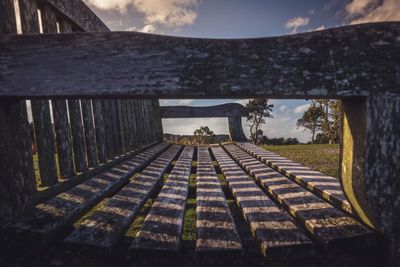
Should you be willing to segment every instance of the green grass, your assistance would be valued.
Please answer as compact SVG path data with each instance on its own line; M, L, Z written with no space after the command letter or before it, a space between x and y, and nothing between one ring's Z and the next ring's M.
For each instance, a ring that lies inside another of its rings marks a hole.
M105 205L105 204L109 199L110 198L105 198L94 207L91 209L86 213L78 220L72 225L76 228L77 228L87 219L91 216L98 210Z
M227 183L224 175L222 174L217 174L217 175L219 179L220 184L223 186L227 186Z
M272 146L262 146L263 148L287 158L294 161L302 164L312 169L337 178L339 173L339 144L315 144L313 145L294 145Z
M187 198L184 220L182 236L182 240L187 241L196 241L196 200L195 196ZM134 238L142 226L145 218L150 210L156 198L152 198L147 201L130 226L128 230L124 235L129 238ZM191 173L189 180L189 188L196 188L196 175ZM163 180L166 181L168 178L168 174L164 174Z
M143 224L144 220L148 213L155 200L155 198L151 198L149 199L148 199L134 220L125 234L125 236L130 238L134 238L141 228Z
M196 239L196 199L194 198L188 198L187 200L185 213L183 226L182 239L184 241L195 241Z
M193 196L189 196L186 203L186 207L183 226L182 239L184 241L195 241L196 239L196 197L195 195ZM191 174L189 180L189 190L195 192L196 188L196 176L195 174Z

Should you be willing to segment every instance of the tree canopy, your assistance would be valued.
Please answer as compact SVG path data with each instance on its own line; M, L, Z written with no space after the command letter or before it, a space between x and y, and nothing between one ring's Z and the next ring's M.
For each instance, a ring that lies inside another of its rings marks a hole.
M195 130L194 133L195 139L197 143L202 143L202 144L206 143L210 143L211 139L211 138L215 136L214 132L210 130L208 126L201 126L200 128Z
M325 140L330 143L337 143L340 141L341 125L341 104L340 100L320 99L316 100L312 100L312 102L308 109L304 112L302 117L297 121L297 127L301 127L311 132L311 143L315 143L315 136L317 132L321 132L322 136L318 136L318 142L321 142Z
M259 144L260 138L262 137L263 133L260 127L263 124L265 124L265 118L271 118L272 114L271 113L274 105L268 103L269 99L265 98L258 98L251 100L247 103L246 108L248 112L247 121L249 122L250 130L250 136L255 144Z

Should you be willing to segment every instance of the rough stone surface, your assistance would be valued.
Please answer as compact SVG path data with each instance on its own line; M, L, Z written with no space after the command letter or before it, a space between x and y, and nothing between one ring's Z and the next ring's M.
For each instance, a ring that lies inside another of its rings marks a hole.
M196 212L197 217L196 228L197 233L196 242L196 250L199 252L242 250L242 246L238 232L221 186L217 175L209 152L208 147L198 147L197 157L196 190L196 203L197 201Z
M37 13L38 8L37 1L33 1L19 0L19 4L21 23L22 33L39 33L40 29L39 26L38 11Z
M372 95L365 99L350 99L343 101L344 115L344 141L342 147L342 154L341 177L344 190L354 208L366 223L372 225L385 236L391 247L392 262L400 262L400 228L398 222L400 218L400 181L398 177L400 173L400 95L398 94L383 93Z
M186 201L188 195L189 179L194 151L194 147L185 147L157 197L144 221L140 230L131 244L130 250L134 250L138 249L152 251L178 251L180 248Z
M104 32L109 31L108 27L100 20L82 0L44 0L44 2L50 5L65 16L72 21L83 30L89 32L103 31Z
M33 165L31 145L31 137L28 123L26 103L24 100L16 101L11 101L4 99L0 99L0 169L2 170L0 176L0 220L2 224L5 221L14 220L31 209L32 203L33 195L36 190L36 183ZM0 0L0 34L15 34L17 31L15 17L13 0Z
M166 106L160 107L161 114L162 118L201 118L224 117L228 117L229 130L231 141L246 141L247 139L243 133L242 122L242 117L246 117L248 113L245 107L239 104L235 103L224 104L215 106L201 107L179 106Z
M247 139L243 131L242 124L242 117L240 116L230 116L228 118L229 134L231 141L247 141Z
M164 106L160 107L161 114L162 118L207 118L222 117L237 116L244 117L248 114L244 106L240 104L236 103L230 103L221 105L202 107L180 106Z
M53 114L56 137L57 150L58 156L58 162L60 173L60 177L64 178L72 176L74 174L73 153L71 133L70 126L68 119L68 115L67 104L66 100L53 100L52 103Z
M4 35L0 37L1 54L0 67L2 74L0 78L0 96L44 96L48 97L61 96L120 96L124 95L146 97L244 97L265 96L270 97L293 98L366 96L375 92L399 92L400 80L399 62L400 58L400 27L398 22L386 22L342 27L327 30L280 37L237 40L181 38L129 32L95 33L81 33L61 35L38 35L20 36Z
M301 257L313 255L315 252L313 243L297 225L292 221L291 217L279 208L258 186L255 182L220 146L212 146L211 149L225 177L231 191L246 220L249 224L252 233L259 244L262 253L267 256L277 255L289 257Z
M101 100L94 100L92 101L93 107L93 113L95 125L96 140L97 150L98 159L100 163L104 163L107 161L106 150L106 145L105 126L102 102Z
M353 246L359 244L362 239L367 240L372 238L373 233L350 215L346 214L328 203L314 194L289 179L233 144L228 144L223 146L231 156L249 173L256 179L272 198L279 202L305 229L321 243L325 246L330 245L335 242L342 241L349 243L355 240ZM329 182L325 187L329 189ZM341 190L340 186L338 183L340 192Z
M139 175L132 178L130 182L116 194L97 209L74 231L65 239L66 242L103 248L111 251L127 229L143 205L163 178L163 174L181 148L180 146L173 145L148 165Z
M85 142L83 125L82 118L80 100L69 100L68 103L70 120L71 126L71 130L73 142L74 157L75 169L76 172L81 172L85 171L88 167Z
M85 140L87 155L88 166L91 167L95 167L98 165L98 161L96 145L96 141L94 125L92 107L92 101L90 100L81 100L82 114L84 129L85 136Z
M47 100L31 100L33 124L34 122L35 142L37 148L41 185L44 186L50 186L58 182L56 162L55 155L55 138L53 129L51 121L49 101Z
M14 6L14 0L0 0L0 33L5 34L14 34L17 32L16 21Z
M339 181L335 178L313 170L278 155L274 153L263 149L253 144L246 142L235 143L241 148L274 169L310 191L324 199L337 208L342 210L347 213L354 214L351 205L345 196Z
M0 222L3 223L4 221L13 220L31 209L33 193L36 191L36 184L34 172L30 139L30 134L26 109L26 105L25 101L8 101L0 100L0 170Z
M83 182L69 190L58 195L34 207L29 214L14 224L10 226L24 233L31 233L35 239L38 237L37 241L48 241L61 230L70 225L88 210L102 200L106 195L115 191L127 181L134 173L138 171L146 165L168 146L164 143L148 149L139 154L88 180Z

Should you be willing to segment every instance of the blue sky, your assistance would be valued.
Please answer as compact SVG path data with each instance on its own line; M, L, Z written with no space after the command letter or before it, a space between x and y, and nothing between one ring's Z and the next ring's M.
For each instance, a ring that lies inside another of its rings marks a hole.
M277 1L267 0L84 0L112 31L137 31L168 35L207 38L243 38L277 36L330 28L351 24L379 21L389 21L400 20L400 0L281 0ZM306 143L310 138L310 134L296 127L296 122L301 116L307 107L308 102L304 100L282 100L274 99L270 101L274 104L273 118L269 119L263 127L264 133L269 137L295 137ZM208 125L215 133L227 133L227 119L169 119L163 121L164 133L192 134L195 129L202 125ZM202 106L233 102L245 104L247 100L230 99L220 100L180 100L161 100L161 105L187 105ZM247 123L243 119L243 126L248 136L248 130Z

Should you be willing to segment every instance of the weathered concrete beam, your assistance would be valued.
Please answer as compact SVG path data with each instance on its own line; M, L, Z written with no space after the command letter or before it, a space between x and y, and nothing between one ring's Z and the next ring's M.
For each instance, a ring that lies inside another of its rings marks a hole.
M82 0L41 0L42 2L50 5L54 8L59 12L68 18L75 24L80 27L84 31L91 32L95 32L104 31L102 32L110 31L109 29L95 14Z
M33 164L30 130L27 115L26 101L22 100L12 101L4 99L0 99L0 200L0 223L14 220L31 209L32 205L33 194L36 190L36 183ZM14 9L14 4L13 0L0 0L0 33L4 33L8 34L17 32Z
M242 117L240 116L230 116L229 118L228 116L229 134L231 141L235 142L239 142L246 141L248 140L245 135L243 131L242 122Z
M183 38L127 32L83 33L52 35L0 35L0 96L19 97L98 97L123 96L160 98L193 97L201 98L220 97L239 98L260 96L286 98L337 98L353 96L367 96L372 93L383 92L400 92L400 22L387 22L350 26L320 31L280 37L234 40Z
M160 107L161 113L161 118L207 118L228 117L233 116L244 117L248 115L248 113L243 105L236 103L228 103L219 105L202 107L182 106L164 106Z
M243 105L236 103L229 103L213 106L200 107L182 106L166 106L160 107L161 111L161 118L208 118L223 117L228 118L229 131L230 139L233 141L246 141L247 139L243 131L242 124L242 117L249 115L246 109Z
M390 247L391 260L392 266L396 266L400 261L400 208L400 118L400 94L383 93L371 95L367 98L343 99L343 109L344 113L342 155L341 162L341 182L345 193L356 212L364 222L383 234Z

